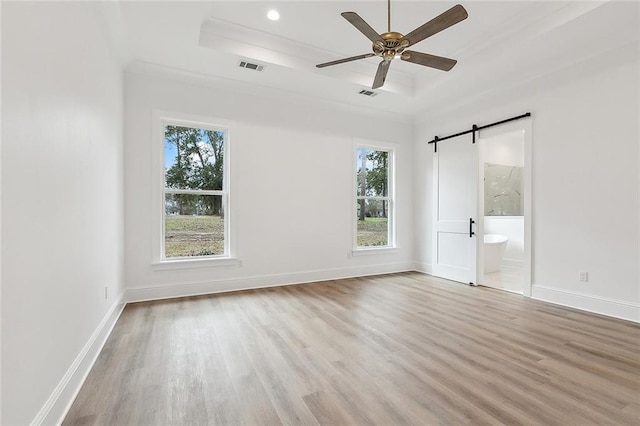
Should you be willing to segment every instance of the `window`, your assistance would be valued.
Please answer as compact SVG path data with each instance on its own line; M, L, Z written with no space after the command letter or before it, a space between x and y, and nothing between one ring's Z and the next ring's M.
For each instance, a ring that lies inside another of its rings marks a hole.
M393 233L393 214L394 210L393 197L393 152L389 150L358 146L356 150L356 174L355 178L356 198L355 218L356 222L355 243L356 249L387 247L391 247L395 245Z
M229 257L228 181L227 176L228 128L220 126L177 120L161 119L164 146L163 157L164 170L163 177L161 246L160 261L205 258Z

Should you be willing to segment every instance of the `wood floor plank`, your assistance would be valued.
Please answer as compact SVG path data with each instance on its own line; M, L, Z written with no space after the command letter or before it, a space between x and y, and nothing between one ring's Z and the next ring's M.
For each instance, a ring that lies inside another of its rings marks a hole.
M416 273L404 273L132 304L127 305L65 419L64 425L346 425L350 424L413 425L640 425L640 328L638 324L558 306L483 287L470 287Z

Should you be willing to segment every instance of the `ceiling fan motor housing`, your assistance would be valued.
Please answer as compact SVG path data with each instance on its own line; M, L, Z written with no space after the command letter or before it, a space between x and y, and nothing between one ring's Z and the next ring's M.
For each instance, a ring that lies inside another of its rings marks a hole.
M380 34L380 35L383 40L374 42L372 48L375 55L381 57L386 60L390 60L399 55L401 55L405 48L409 46L409 40L403 40L403 34L396 32L388 32Z

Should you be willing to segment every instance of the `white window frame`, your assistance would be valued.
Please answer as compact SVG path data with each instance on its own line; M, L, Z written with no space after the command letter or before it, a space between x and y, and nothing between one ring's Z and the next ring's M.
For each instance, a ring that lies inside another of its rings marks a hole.
M233 239L235 232L232 232L233 212L230 194L230 154L231 150L230 145L231 136L235 123L227 120L180 113L153 110L152 150L153 190L152 251L152 266L156 269L180 269L185 268L236 265L239 263L235 256ZM224 211L224 253L220 255L185 257L176 257L166 258L165 253L165 194L179 194L217 195L222 197L222 204ZM189 190L167 189L165 183L165 129L167 125L172 125L203 129L223 131L225 136L223 150L223 186L221 190Z
M351 175L351 183L357 175L359 165L360 165L357 153L358 149L363 149L388 152L388 185L386 197L381 197L359 196L357 187L352 184L353 190L352 213L353 228L352 237L352 255L376 254L391 253L397 252L396 233L396 221L395 172L395 166L396 148L395 144L377 142L362 140L355 140L353 147L353 171ZM388 244L384 246L358 246L357 242L358 222L357 206L360 199L383 200L388 201Z

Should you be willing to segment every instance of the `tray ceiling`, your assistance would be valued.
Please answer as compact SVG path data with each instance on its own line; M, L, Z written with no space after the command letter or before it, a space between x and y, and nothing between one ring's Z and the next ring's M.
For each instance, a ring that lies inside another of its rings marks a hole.
M514 85L564 68L582 60L638 42L638 4L634 2L461 2L470 14L468 19L416 45L415 50L458 59L458 64L449 73L394 60L384 87L377 90L378 96L372 98L357 95L362 89L370 88L379 59L372 58L322 69L314 68L317 63L370 52L370 42L339 15L345 11L355 11L380 32L386 31L386 1L323 2L305 1L268 2L235 1L231 2L126 2L109 6L110 28L127 52L130 70L149 68L227 81L232 85L247 85L255 88L256 93L280 91L283 96L293 95L413 117L465 96ZM450 2L419 2L398 0L391 3L391 30L406 33L454 5ZM242 59L264 65L264 71L259 73L237 67ZM277 21L267 20L266 15L269 9L277 9L282 17Z

